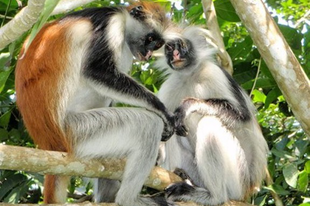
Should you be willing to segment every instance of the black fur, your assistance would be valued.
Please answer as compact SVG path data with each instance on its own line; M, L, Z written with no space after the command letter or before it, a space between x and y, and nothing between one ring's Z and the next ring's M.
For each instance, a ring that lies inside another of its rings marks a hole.
M196 57L192 44L189 40L185 39L178 39L176 40L167 42L165 46L165 54L167 62L168 65L173 69L185 69L189 66L192 66L193 63L196 62ZM182 68L176 68L172 63L172 62L174 59L173 54L174 50L178 50L180 54L180 58L184 60L184 65L182 65Z
M128 94L138 99L144 99L156 109L163 112L170 123L174 123L174 118L169 115L163 103L154 95L134 80L125 74L119 71L114 61L114 52L108 47L109 43L105 37L107 36L107 27L112 16L120 12L124 12L121 8L111 7L106 7L102 8L91 8L72 13L63 18L87 18L93 25L93 36L89 46L89 48L84 66L83 72L85 76L100 84L103 84L116 91L124 94ZM146 26L145 28L150 30L144 37L142 33L140 38L134 37L130 35L125 35L125 39L130 47L132 46L138 48L141 55L145 56L148 51L152 51L158 49L163 45L164 41L159 33ZM171 131L164 131L162 140L165 141L171 137L172 133ZM130 42L134 40L138 39L139 42Z
M130 16L131 15L138 20L143 21L144 21L146 17L145 18L145 13L143 12L143 8L142 6L139 6L132 8L130 12Z
M194 187L190 185L185 182L178 182L180 183L175 183L168 186L165 190L167 198L171 198L173 196L177 197L180 196L186 195L190 195L195 189Z

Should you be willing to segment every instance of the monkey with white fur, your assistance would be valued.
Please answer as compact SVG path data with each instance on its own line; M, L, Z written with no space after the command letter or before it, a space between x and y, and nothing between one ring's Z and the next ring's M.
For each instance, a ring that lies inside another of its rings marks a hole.
M159 142L167 139L174 133L174 119L159 99L133 79L126 74L132 67L133 55L140 60L148 60L151 56L153 51L161 47L164 43L161 34L168 22L163 11L159 5L149 2L139 2L127 9L116 7L91 8L72 13L59 20L46 24L33 40L26 53L24 44L16 69L16 86L17 104L23 118L26 127L34 141L41 149L63 151L80 158L126 158L127 162L121 184L115 199L116 203L123 206L131 206L166 205L166 203L157 203L154 199L138 196L146 178L155 164ZM44 186L44 203L60 203L65 202L69 177L46 175ZM117 108L109 107L113 99L119 101L143 108Z
M166 193L169 200L176 201L192 201L204 205L218 205L231 200L243 200L248 198L255 189L259 188L264 177L267 161L266 157L268 150L267 145L256 119L254 106L248 96L226 71L217 64L215 59L216 49L206 41L206 34L210 35L207 30L197 27L189 27L179 32L170 32L165 35L165 56L157 61L157 66L167 71L168 77L159 90L158 96L170 111L175 111L177 130L177 134L165 143L160 165L169 170L182 169L189 177L192 184L185 182L173 184L167 188Z

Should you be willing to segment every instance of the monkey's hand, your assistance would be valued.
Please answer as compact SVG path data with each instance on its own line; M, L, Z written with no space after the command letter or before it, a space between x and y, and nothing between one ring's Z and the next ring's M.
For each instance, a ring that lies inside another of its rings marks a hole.
M145 18L145 11L144 13L143 8L142 6L138 6L133 8L130 10L130 15L136 19L139 20L143 21Z
M162 138L161 141L165 141L169 140L172 135L174 134L175 130L175 120L174 116L169 114L168 112L165 116L166 116L166 121L164 121L165 125L164 124L164 129L162 134Z
M174 113L175 117L175 127L176 133L178 136L182 136L186 137L188 134L188 130L184 123L185 113L183 106L182 105L176 109Z

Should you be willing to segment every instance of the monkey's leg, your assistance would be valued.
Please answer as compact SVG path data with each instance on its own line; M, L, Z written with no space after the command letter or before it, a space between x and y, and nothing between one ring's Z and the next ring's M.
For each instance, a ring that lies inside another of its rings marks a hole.
M115 198L118 190L119 190L121 182L119 180L115 180L103 178L98 178L94 180L94 201L97 203L103 202L107 202L112 203L110 202L115 202Z
M77 156L85 158L126 158L127 160L120 188L116 196L116 203L125 206L129 206L166 205L164 204L158 204L150 198L141 198L139 194L142 188L144 182L155 164L160 141L164 125L162 119L157 115L144 109L134 108L102 108L76 113L68 113L66 120L67 129L70 129L69 133L72 133L73 139L77 145L75 153Z
M237 139L233 137L230 131L226 129L218 118L210 116L206 116L202 118L197 126L195 157L197 164L197 168L203 187L196 187L185 183L179 183L172 185L167 188L167 194L169 199L174 201L178 200L189 201L193 201L205 205L216 205L221 204L231 199L237 200L242 198L242 177L240 173L240 167L244 166L238 162L242 160L242 151L240 150L240 146Z

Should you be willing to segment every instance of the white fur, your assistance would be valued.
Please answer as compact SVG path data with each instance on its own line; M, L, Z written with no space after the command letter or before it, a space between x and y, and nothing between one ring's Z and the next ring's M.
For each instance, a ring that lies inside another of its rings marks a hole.
M246 103L251 113L251 120L247 122L237 122L233 128L229 128L222 124L221 120L212 114L204 116L194 113L187 113L185 123L189 130L188 138L175 136L170 139L166 144L165 157L164 162L160 164L165 168L172 170L176 168L180 168L185 170L196 185L200 187L189 196L184 196L180 198L183 200L191 200L206 205L217 205L230 200L242 200L252 185L250 185L250 178L254 186L259 186L264 177L266 164L267 145L254 116L254 108L249 97L243 91L243 95L246 99ZM182 100L188 97L194 97L200 99L208 99L212 98L225 99L237 107L240 104L230 89L230 83L219 66L215 63L214 56L216 50L205 39L208 32L196 27L188 27L180 33L169 33L164 36L168 40L172 40L176 38L186 38L190 40L194 47L197 60L195 65L185 71L181 70L175 71L169 68L164 57L157 62L157 66L167 70L168 78L163 84L158 93L158 97L160 98L170 111L174 111L180 104ZM209 196L205 189L211 194Z
M125 95L115 90L97 82L89 80L82 75L83 60L87 54L92 34L92 25L87 20L76 20L67 32L69 47L68 56L64 57L67 63L64 66L65 70L61 79L58 90L61 99L59 111L59 119L62 121L60 125L64 125L62 129L72 135L74 153L77 157L86 158L105 158L109 157L118 158L126 158L127 162L123 177L122 183L116 195L116 203L125 206L140 206L157 205L149 198L140 198L139 194L145 180L149 174L156 160L157 152L164 127L162 119L156 114L143 108L113 108L109 107L113 100L120 101L138 106L144 106L151 110L156 110L142 98L138 99L132 94ZM130 23L133 19L125 12L112 16L108 26L107 40L108 44L107 46L115 52L115 61L118 72L125 75L130 70L132 62L133 56L125 42L125 29L135 29L133 28L127 28L126 24ZM143 28L142 24L136 21L136 27Z

